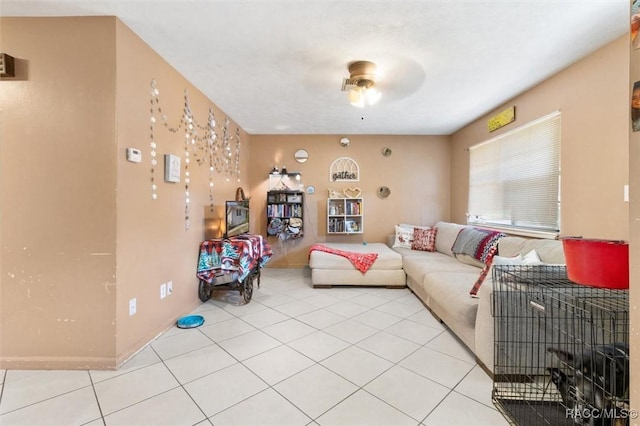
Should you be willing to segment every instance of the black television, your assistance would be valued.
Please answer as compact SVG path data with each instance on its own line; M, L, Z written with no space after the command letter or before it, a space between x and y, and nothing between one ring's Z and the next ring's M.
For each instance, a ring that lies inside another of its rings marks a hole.
M250 232L249 231L249 200L243 200L239 201L225 201L225 238L227 238Z

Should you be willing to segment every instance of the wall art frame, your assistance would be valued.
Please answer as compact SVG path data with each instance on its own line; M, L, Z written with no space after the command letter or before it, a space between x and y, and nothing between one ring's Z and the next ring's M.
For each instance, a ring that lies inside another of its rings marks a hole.
M165 174L164 178L166 182L175 183L179 183L181 179L181 158L178 156L170 154L165 154L164 158L165 162Z

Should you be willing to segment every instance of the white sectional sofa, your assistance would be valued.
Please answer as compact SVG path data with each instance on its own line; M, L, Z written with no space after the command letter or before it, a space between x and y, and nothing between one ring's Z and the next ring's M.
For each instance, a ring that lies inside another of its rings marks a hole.
M459 260L451 251L459 232L466 226L464 225L438 221L434 252L420 251L399 247L392 248L402 256L403 268L407 276L407 285L438 318L447 325L476 356L478 361L491 374L494 366L493 355L494 347L493 318L491 312L491 292L493 285L490 272L486 277L476 297L470 295L470 291L480 275L482 268ZM497 256L512 257L529 253L535 249L542 263L557 264L565 263L561 240L533 239L511 236L507 236L499 239Z

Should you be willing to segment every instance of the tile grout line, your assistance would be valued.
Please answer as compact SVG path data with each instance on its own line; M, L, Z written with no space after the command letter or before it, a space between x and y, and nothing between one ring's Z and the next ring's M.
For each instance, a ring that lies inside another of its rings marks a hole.
M151 348L161 361L167 370L174 378L179 385L178 387L167 390L165 393L180 387L191 400L201 413L205 417L203 419L208 421L209 419L205 412L202 409L198 403L194 400L192 396L176 376L166 363L166 361L158 354L154 347ZM212 340L208 336L204 336ZM159 394L153 397L161 395ZM200 423L202 420L197 423ZM212 343L216 344L215 342ZM196 380L198 379L193 379ZM203 334L203 333L199 330Z
M87 370L87 374L89 375L90 383L91 381L91 386L98 408L100 414L100 418L102 421L103 426L107 424L104 418L104 414L95 388L95 384L92 376L91 375L90 370ZM90 423L92 422L87 422Z

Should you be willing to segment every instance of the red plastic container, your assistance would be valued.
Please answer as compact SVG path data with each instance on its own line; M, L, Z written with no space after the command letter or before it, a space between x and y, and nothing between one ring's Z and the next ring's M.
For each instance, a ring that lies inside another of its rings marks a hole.
M593 239L588 239L577 237L564 237L562 239L568 278L575 283L591 286L614 289L629 289L629 256L628 243L624 241L617 241Z

